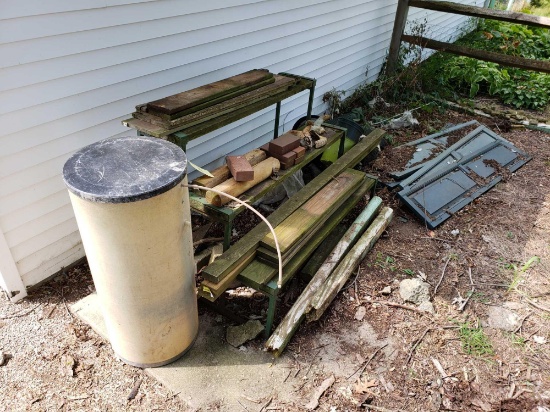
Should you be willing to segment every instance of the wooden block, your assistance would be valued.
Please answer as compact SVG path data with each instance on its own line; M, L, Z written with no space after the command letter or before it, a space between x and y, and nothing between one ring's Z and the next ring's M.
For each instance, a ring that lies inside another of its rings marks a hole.
M238 89L253 85L265 79L274 76L263 68L262 70L253 70L190 90L161 99L147 104L147 107L169 114L174 113L223 95L233 92Z
M297 153L296 154L296 159L304 157L306 153L306 148L301 146L299 146L295 148L294 147L293 152Z
M265 144L260 147L259 149L263 151L268 153L269 151L269 142Z
M301 163L304 159L305 157L303 156L299 158L296 158L294 163L295 165Z
M300 145L300 138L292 133L286 133L269 142L269 151L273 156L278 155L283 155L288 152L296 148Z
M226 156L226 162L228 167L235 181L240 182L249 181L254 180L254 170L251 164L247 160L244 156L237 155L239 156Z
M296 154L295 152L291 151L290 151L282 155L280 155L274 154L270 152L269 154L280 161L282 169L286 169L291 167L295 164Z
M220 167L211 171L211 173L214 177L203 175L194 180L194 183L198 185L207 187L212 188L218 185L227 180L231 177L230 171L226 164ZM253 166L259 163L267 158L266 152L259 149L255 149L245 154L244 155L245 159Z

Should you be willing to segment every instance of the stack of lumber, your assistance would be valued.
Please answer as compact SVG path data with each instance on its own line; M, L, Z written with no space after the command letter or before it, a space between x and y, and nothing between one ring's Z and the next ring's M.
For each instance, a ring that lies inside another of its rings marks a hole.
M308 321L318 320L322 315L371 248L389 224L393 215L392 209L387 207L381 208L382 202L380 198L374 197L334 247L293 306L285 316L266 343L267 349L274 352L276 356L280 355L298 328L301 322L307 317Z
M282 205L267 218L270 224L284 234L283 238L286 254L286 263L283 276L288 277L298 270L320 243L349 211L361 197L375 182L371 179L360 178L357 171L346 170L357 164L379 145L381 139L384 134L383 130L377 129L356 145ZM257 288L261 290L277 272L276 268L257 259L257 251L260 246L269 251L272 240L268 235L270 232L266 224L262 222L248 233L201 272L203 279L198 293L205 298L213 301L225 291L237 276L246 277L248 284L257 282ZM325 195L330 196L337 191L342 194L331 206L333 219L329 219L320 208L316 208L314 202L307 203L321 190L326 190ZM310 214L318 219L309 220L307 233L302 233L303 221L295 221L297 216L304 216ZM292 220L300 232L300 236L296 239L285 236L292 231ZM317 234L303 243L308 234L318 229ZM332 182L337 182L345 171L341 184L327 186ZM298 215L291 217L298 210Z
M286 97L286 93L299 82L298 78L282 75L274 75L265 69L251 71L155 101L136 106L136 110L132 115L133 119L123 120L123 124L151 136L163 138L179 131L192 134L198 126L209 123L215 123L225 115L235 116L239 118L239 113L247 113L256 111L268 106Z

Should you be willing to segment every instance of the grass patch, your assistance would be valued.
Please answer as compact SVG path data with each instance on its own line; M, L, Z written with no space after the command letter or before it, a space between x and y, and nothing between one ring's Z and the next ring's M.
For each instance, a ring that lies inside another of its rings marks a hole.
M460 339L462 344L462 348L466 354L479 356L490 355L494 355L494 351L491 342L481 327L474 327L468 322L460 324L459 333Z

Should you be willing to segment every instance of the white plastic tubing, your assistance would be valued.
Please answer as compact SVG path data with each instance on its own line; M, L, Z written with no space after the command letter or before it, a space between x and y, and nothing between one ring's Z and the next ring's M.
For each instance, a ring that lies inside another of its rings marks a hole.
M282 286L282 260L281 255L280 248L276 234L272 226L264 216L251 206L245 202L242 201L237 198L218 190L210 188L192 184L184 184L183 186L189 188L214 192L227 197L234 201L235 201L251 210L265 222L269 228L273 236L276 248L278 259L278 280L277 285L280 290Z

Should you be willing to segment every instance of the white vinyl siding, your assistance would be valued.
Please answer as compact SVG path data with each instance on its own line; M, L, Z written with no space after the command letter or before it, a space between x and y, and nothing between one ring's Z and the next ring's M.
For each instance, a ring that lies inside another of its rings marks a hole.
M26 287L36 284L84 255L67 193L61 175L63 164L76 150L101 139L118 135L135 135L134 131L124 128L120 122L129 117L135 105L157 99L256 68L266 68L275 73L286 72L317 78L314 113L323 112L322 94L332 89L351 91L364 81L375 79L384 61L392 30L397 1L353 0L297 0L293 1L221 0L194 2L179 0L84 0L80 1L58 0L0 0L0 185L0 233L5 245L3 257L13 264L0 266L1 287L10 288L5 278L16 268ZM193 163L211 168L219 165L226 154L245 152L264 143L272 137L274 109L268 108L190 143L187 155ZM281 112L281 131L288 129L307 109L307 91L285 100ZM439 37L454 34L466 18L412 9L409 19L428 14L430 23L446 29L437 33ZM468 0L469 4L483 4L481 0Z

